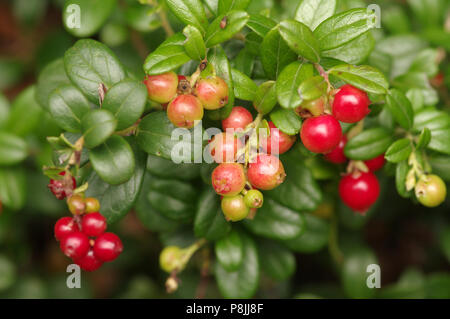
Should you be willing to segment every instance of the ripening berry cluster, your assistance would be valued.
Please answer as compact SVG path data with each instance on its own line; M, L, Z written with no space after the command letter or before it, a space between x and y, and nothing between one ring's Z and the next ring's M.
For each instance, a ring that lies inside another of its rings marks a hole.
M121 254L123 247L121 240L116 234L109 232L105 232L107 227L107 222L105 217L99 213L100 205L99 201L95 198L90 197L84 198L82 195L76 194L70 196L67 201L69 209L74 216L72 217L62 217L56 223L54 229L54 233L56 240L60 242L60 248L65 255L70 258L85 271L93 271L98 269L105 262L113 261ZM66 198L66 193L72 193L76 186L75 180L71 177L73 181L71 188L58 188L61 181L51 179L49 187L58 199L62 199ZM65 171L59 174L65 177Z
M221 78L217 76L210 76L205 78L201 78L192 83L190 78L173 72L170 72L159 75L146 76L143 82L147 87L149 99L162 105L167 109L167 114L170 121L177 127L190 129L194 126L196 121L200 121L203 117L204 113L204 109L209 110L216 110L221 108L228 104L228 99L229 91L227 83Z
M366 93L348 84L341 87L334 96L331 110L331 114L325 114L325 98L322 97L314 101L308 101L303 104L297 109L297 113L301 115L307 112L311 116L304 121L301 131L301 139L305 147L312 152L317 153L324 154L325 159L336 164L342 164L348 162L344 152L344 148L347 142L347 136L343 134L341 126L339 122L348 123L355 123L360 121L366 117L370 111L369 107L370 101ZM356 212L363 214L376 202L380 192L380 188L378 180L374 172L382 168L385 161L383 153L375 158L364 162L365 167L354 167L342 177L339 186L339 193L342 200L346 205Z
M258 152L248 161L248 165L242 164L238 157L245 156L243 150L246 146L245 134L240 138L232 132L243 132L254 123L252 114L245 108L238 106L233 108L228 118L222 121L223 132L214 136L209 143L209 151L215 162L219 164L214 170L211 177L213 187L216 193L222 197L221 206L226 219L232 221L239 221L246 218L253 218L258 208L263 206L263 195L260 190L267 191L275 188L284 182L286 175L283 165L277 155L284 153L292 147L296 140L296 136L290 136L278 130L272 122L268 123L270 132L264 141L259 139Z

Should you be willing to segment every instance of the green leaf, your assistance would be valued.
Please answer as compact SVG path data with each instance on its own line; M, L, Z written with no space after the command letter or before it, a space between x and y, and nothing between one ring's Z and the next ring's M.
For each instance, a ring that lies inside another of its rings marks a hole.
M404 129L408 130L412 128L414 120L414 112L412 108L411 104L407 97L400 91L396 89L391 89L386 97L386 106L389 110L398 124L400 124Z
M231 272L239 270L244 258L243 253L243 244L240 236L237 231L231 231L230 233L215 243L215 253L217 260L226 271Z
M274 108L277 103L276 86L276 82L272 81L268 81L261 84L258 89L254 100L253 105L258 112L262 114L266 114L270 112Z
M279 130L286 134L291 135L295 135L299 133L301 128L302 123L301 119L293 110L289 110L281 108L278 108L270 113L270 119Z
M283 242L287 247L293 251L303 253L313 253L317 252L321 250L328 244L330 227L328 222L325 220L308 213L304 214L305 224L305 231L301 234L295 238Z
M343 288L349 298L370 298L374 296L375 290L368 287L366 282L370 273L367 272L367 267L372 264L378 264L377 260L373 252L367 249L359 248L344 254L345 258L342 266L341 277Z
M419 149L427 147L431 140L431 136L432 137L430 129L426 128L424 128L419 136L419 138L416 145L416 148Z
M273 79L277 79L282 70L289 64L295 61L298 57L296 53L292 51L284 40L281 36L279 32L278 27L275 27L266 34L260 47L260 55L262 64L265 72L268 78Z
M424 107L424 98L423 94L421 90L416 88L412 88L406 92L406 95L410 102L414 112L416 113Z
M233 68L231 71L234 87L234 93L235 97L242 100L251 101L255 100L256 93L258 89L257 85L253 81L253 80L243 73Z
M407 161L406 160L397 164L396 168L395 175L396 188L400 196L407 198L411 196L410 192L407 191L406 186L406 181L407 175L410 169L410 168Z
M220 291L225 298L243 299L252 297L256 292L259 281L259 263L257 249L253 239L246 235L242 234L243 252L244 259L243 260L241 266L237 271L231 272L226 271L221 265L220 263L216 263L215 268L215 276Z
M422 72L426 74L431 77L437 74L439 70L438 65L438 53L437 49L428 48L420 52L416 57L412 63L409 69L410 72Z
M103 44L97 41L90 39L77 40L73 47L66 51L64 58L64 63L66 74L74 85L78 87L85 96L93 103L98 103L98 90L100 84L104 84L108 90L115 84L125 78L125 72L120 62L111 50Z
M245 226L253 233L259 236L280 240L285 240L295 238L303 232L305 228L305 224L303 214L293 210L272 199L265 195L264 204L258 211L255 218L249 221L244 221Z
M195 26L189 25L184 28L183 33L186 38L184 45L184 48L187 54L191 59L199 61L203 60L206 56L206 47L201 33Z
M19 210L25 205L26 199L26 195L27 185L25 171L20 167L5 167L7 168L0 167L0 197L3 205L13 210Z
M193 219L195 211L195 204L197 192L194 186L190 183L172 179L163 179L152 176L149 183L148 193L147 197L151 207L155 207L162 215L170 219L178 221L189 221Z
M155 75L165 73L173 70L177 68L190 61L191 59L187 54L185 50L184 45L186 38L182 33L177 33L170 37L163 42L157 49L147 56L143 67L145 72L150 75Z
M77 37L89 37L95 34L105 23L116 7L117 1L115 0L67 0L64 5L63 12L63 20L65 29L71 34Z
M365 65L361 66L355 66L344 64L333 67L333 68L329 70L329 73L360 89L365 91L369 93L378 94L386 94L389 87L389 84L384 75L378 70L370 66Z
M252 14L249 19L247 23L247 27L251 29L253 31L258 35L263 38L267 35L271 29L275 28L277 24L274 20L268 17L258 14Z
M354 160L368 160L376 157L384 153L391 144L392 142L392 137L391 133L382 127L372 128L364 131L348 141L344 149L344 152L347 157Z
M71 84L71 83L65 72L64 63L62 58L54 61L47 65L42 71L39 75L37 82L36 91L35 90L36 99L41 106L48 111L49 99L50 95L56 88L65 84Z
M283 205L295 211L313 211L322 201L322 193L317 183L314 179L310 171L301 160L301 156L297 148L291 151L281 156L281 160L284 166L287 177L285 181L279 186L273 190L267 193L267 196L277 201Z
M218 15L222 14L227 13L233 10L246 10L249 5L251 1L252 0L219 0L218 3Z
M209 48L226 41L232 38L234 35L242 30L250 17L245 11L232 11L225 14L218 16L209 26L206 32L205 41L206 46ZM225 20L225 27L222 26Z
M89 158L94 169L102 180L112 185L116 185L121 184L129 180L133 176L135 168L135 160L134 153L130 146L125 139L117 135L113 135L103 144L89 151Z
M279 32L291 49L299 55L315 63L319 62L320 58L320 52L319 45L311 30L307 26L302 23L295 20L285 20L280 23L279 28Z
M26 142L21 138L13 134L5 132L0 132L0 165L13 165L18 163L22 161L27 157L28 153L28 147Z
M147 173L144 178L141 191L135 205L136 210L138 219L140 220L145 227L152 231L159 232L168 232L172 231L177 228L179 224L178 222L165 216L151 205L148 198L150 184L152 177L151 175Z
M100 202L101 206L100 212L107 218L108 223L114 223L126 215L132 208L141 190L146 164L146 154L139 150L134 140L129 139L129 141L132 145L136 163L133 176L125 183L118 185L112 185L103 181L94 171L87 180L89 187L86 192L86 196L97 198Z
M205 27L208 23L205 11L202 2L199 0L166 0L167 5L174 14L176 16L184 23L187 25L193 25L202 32L205 32Z
M429 158L429 164L430 164L432 168L434 173L441 177L444 180L448 182L450 181L450 158L449 156L441 155L437 155L439 156L434 156Z
M147 170L153 175L163 178L186 180L191 180L199 177L200 175L201 164L181 163L177 164L171 161L157 156L149 155L147 162Z
M446 113L440 110L438 110L433 107L429 107L419 111L414 117L414 128L416 132L420 132L424 129L427 128L432 131L443 129L450 127L450 116Z
M298 61L292 63L285 67L281 73L280 73L276 83L276 90L278 101L283 108L293 109L299 106L303 101L299 94L298 88L300 84L309 78L313 76L313 67L311 64Z
M295 273L296 267L296 262L294 254L288 249L284 245L271 241L264 240L259 243L259 254L260 260L264 261L261 265L262 270L267 274L274 279L278 281L283 281L288 279Z
M387 150L385 156L386 160L393 163L398 163L407 160L413 150L413 147L410 140L406 138L401 138L403 139L398 140L391 145Z
M179 131L187 134L183 135L177 135L176 127L168 120L166 112L152 112L141 120L137 134L137 140L140 146L143 150L151 155L153 155L177 162L177 163L186 158L191 159L196 149L202 151L202 144L196 144L197 140L193 138L193 133L196 128L189 130L183 130ZM181 155L177 152L181 149L186 149L186 154ZM197 134L203 135L201 132ZM172 134L174 135L172 140ZM204 141L198 141L202 143Z
M209 186L207 189L203 191L198 199L194 223L194 230L196 237L205 238L208 240L217 240L227 235L231 229L231 225L225 219L221 210L219 197L217 195Z
M320 50L330 50L342 46L375 27L374 21L376 17L375 13L370 12L366 9L353 9L335 15L323 21L314 31L314 35L319 42Z
M83 117L81 122L83 135L84 135L84 145L88 148L93 148L101 144L107 140L109 136L113 134L115 130L117 125L117 121L112 113L106 110L100 109L95 109L90 112Z
M450 155L450 127L448 128L436 130L431 131L431 137L432 135L430 142L428 146L429 149L442 153Z
M21 136L25 136L36 130L42 123L42 109L37 102L35 98L36 92L36 86L32 85L21 92L14 100L9 111L9 116L5 125L5 130L11 133Z
M127 79L115 84L106 94L102 105L102 109L110 111L117 120L117 130L121 130L129 127L135 123L140 118L144 111L147 100L147 88L142 82Z
M85 114L89 112L91 108L88 100L77 88L72 85L63 85L54 90L49 99L49 110L53 118L60 127L66 131L75 133L81 131L82 128L81 121Z
M302 22L312 30L313 30L322 22L333 15L335 11L336 5L336 0L302 0L297 9L295 17L296 20Z
M218 110L208 112L211 119L216 120L220 120L224 119L228 117L234 105L235 98L234 93L234 85L232 75L231 66L229 61L224 51L220 45L218 45L208 50L208 61L214 68L216 72L216 75L224 79L227 84L229 89L228 104L224 107Z
M253 73L256 58L254 54L250 52L249 48L245 48L240 51L238 55L233 59L232 64L235 70L239 71L249 77L251 77ZM233 81L235 81L234 79L233 77Z
M298 88L298 93L302 101L305 100L315 100L322 96L326 93L328 86L327 82L325 80L322 76L309 77L309 78L302 82Z

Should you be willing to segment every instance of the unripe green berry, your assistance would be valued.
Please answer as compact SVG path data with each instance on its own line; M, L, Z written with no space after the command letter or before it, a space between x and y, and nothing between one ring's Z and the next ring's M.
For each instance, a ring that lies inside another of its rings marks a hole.
M100 205L99 201L95 198L91 197L89 197L85 199L85 212L88 213L99 212L100 210Z
M160 256L159 260L161 269L169 273L175 270L181 270L182 267L181 262L182 254L182 250L180 247L174 246L168 246L163 249L160 255Z
M259 190L253 189L247 192L244 197L245 204L250 208L258 208L262 207L263 203L263 195Z
M67 201L68 207L70 211L73 215L81 215L85 213L86 206L85 201L85 199L80 195L72 195Z
M243 195L235 195L237 196L225 197L222 199L221 206L223 212L227 220L235 222L245 219L248 215L251 209L245 204Z
M431 174L432 175L424 175L420 178L415 187L415 193L418 200L421 204L427 207L434 207L438 206L445 200L446 196L446 186L442 179L439 176Z

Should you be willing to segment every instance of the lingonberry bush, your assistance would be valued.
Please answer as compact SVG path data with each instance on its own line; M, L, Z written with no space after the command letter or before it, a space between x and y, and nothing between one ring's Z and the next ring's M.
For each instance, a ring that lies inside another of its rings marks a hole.
M446 66L445 51L450 43L444 14L448 8L446 1L432 0L433 10L425 10L426 1L408 1L421 26L421 38L407 33L413 29L400 4L388 4L379 29L380 16L362 1L313 0L272 2L244 0L157 0L123 1L98 1L66 0L62 9L65 29L80 39L40 72L36 85L22 93L37 100L32 105L60 127L56 134L45 133L53 162L41 161L51 194L66 204L67 216L54 220L54 235L63 253L86 271L95 271L105 264L119 262L129 247L114 233L105 231L132 211L147 229L158 234L163 247L159 255L159 267L167 273L166 288L171 294L186 285L183 275L188 270L199 274L197 295L204 295L211 275L222 296L229 298L251 298L266 278L283 283L302 271L301 256L326 252L342 285L338 288L347 298L402 296L402 288L408 280L422 286L423 276L407 270L397 283L379 291L367 287L367 266L382 263L364 239L362 229L377 213L397 214L391 207L394 195L404 198L423 215L442 213L438 207L446 201L446 181L450 180L450 116L448 112L448 91L440 80L439 65ZM26 143L19 128L7 122L0 134L1 166L15 165L27 158ZM428 277L424 296L449 296L429 291L450 287L447 275L438 274ZM126 42L129 31L131 41L146 57L129 59L115 48ZM0 201L11 208L18 208L13 188L0 187ZM24 172L9 169L0 171L0 178L18 183ZM449 255L449 230L439 229L444 255ZM321 290L316 287L302 292L327 297L333 288ZM82 16L80 27L74 27L77 18L71 10L77 4ZM145 38L139 33L155 30L159 38ZM30 110L18 109L15 120ZM440 222L448 224L448 215L442 214Z

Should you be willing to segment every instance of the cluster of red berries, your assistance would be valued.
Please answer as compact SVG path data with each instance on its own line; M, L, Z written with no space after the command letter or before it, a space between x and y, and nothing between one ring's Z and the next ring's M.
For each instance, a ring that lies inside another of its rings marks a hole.
M269 121L270 133L265 141L260 141L259 151L248 161L248 165L241 164L239 158L246 155L241 151L246 147L245 135L240 138L234 132L243 132L254 122L252 114L246 109L238 106L233 108L228 118L222 121L223 132L214 136L209 143L209 151L215 162L219 164L212 173L212 185L216 193L222 197L221 208L227 220L238 221L247 218L252 218L263 203L263 195L259 190L272 190L284 182L286 175L282 162L276 156L289 150L295 142L295 136L290 136L278 130L273 123ZM274 147L274 143L279 144Z
M217 76L212 76L198 79L195 83L191 85L190 78L173 72L169 72L164 74L148 76L143 81L147 88L150 100L162 104L164 108L167 108L167 114L169 119L175 126L183 128L192 128L196 121L202 120L204 113L204 109L209 110L215 110L224 107L228 102L229 89L227 83L221 78Z
M85 198L79 194L68 196L67 204L74 217L62 217L56 223L54 229L54 233L56 240L60 242L60 248L65 255L70 258L85 271L93 271L99 268L105 262L113 261L121 254L123 247L121 240L116 234L109 232L105 232L107 227L107 222L105 217L99 213L100 208L100 204L97 199L90 197ZM61 181L51 179L49 187L58 199L62 199L66 198L66 193L72 193L76 186L75 180L70 176L73 181L71 188L59 188ZM65 171L59 174L65 177Z
M323 98L310 102L306 103L300 107L299 112L306 110L314 116L309 118L303 123L301 131L301 138L305 147L312 152L324 154L325 159L336 164L342 164L348 161L344 153L344 148L347 142L347 137L342 133L342 129L339 121L345 123L355 123L362 120L370 111L369 109L370 101L366 93L350 85L344 85L336 92L332 105L332 115L328 114L324 114L324 108L325 102ZM347 174L342 177L339 186L339 193L341 198L344 203L356 212L365 213L376 201L379 195L380 187L377 178L373 172L382 168L384 164L384 154L375 158L364 162L366 169L355 167Z

